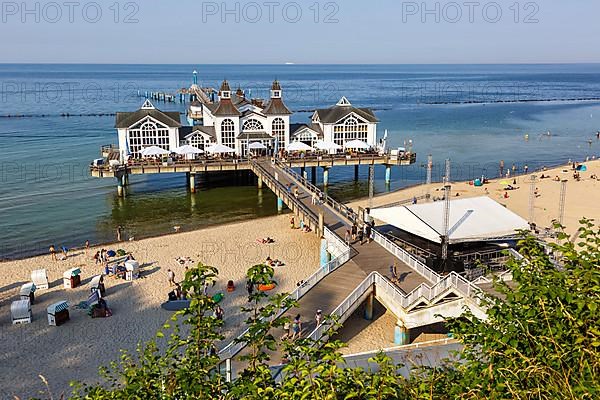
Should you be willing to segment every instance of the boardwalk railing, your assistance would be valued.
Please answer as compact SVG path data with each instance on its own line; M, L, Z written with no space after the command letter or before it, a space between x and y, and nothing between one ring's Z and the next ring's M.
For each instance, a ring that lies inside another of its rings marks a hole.
M409 296L419 290L422 295L427 294L430 296L442 291L451 286L461 293L461 294L474 300L479 304L479 299L477 295L481 293L481 289L465 278L454 271L443 277L422 263L415 257L394 243L378 232L374 230L373 235L375 242L379 244L406 264L434 285L430 287L428 284L422 284L410 293Z
M392 254L430 282L437 283L442 280L442 277L434 271L429 268L414 256L393 242L382 234L376 231L373 231L373 237L374 241L383 247Z
M349 207L333 199L323 192L317 186L313 184L307 179L299 174L287 165L277 160L274 162L279 168L301 184L312 193L313 193L320 197L326 205L330 206L334 211L340 214L351 222L356 222L357 214Z
M345 321L358 305L355 303L359 302L376 287L378 295L387 298L394 305L399 306L407 313L411 311L415 305L425 302L429 305L434 305L437 300L451 288L456 289L474 301L476 307L479 307L480 296L483 292L477 287L455 273L447 275L437 284L431 287L426 284L422 284L406 295L399 287L394 284L378 272L372 272L349 294L331 314L341 323ZM324 322L315 328L308 337L316 342L322 342L328 338L327 333L331 328L331 324Z

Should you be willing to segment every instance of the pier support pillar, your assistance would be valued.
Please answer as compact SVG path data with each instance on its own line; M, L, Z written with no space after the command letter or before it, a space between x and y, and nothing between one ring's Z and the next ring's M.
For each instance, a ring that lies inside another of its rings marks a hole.
M398 320L395 327L394 338L394 343L397 345L405 345L409 344L409 331L401 320Z
M385 180L386 185L390 185L391 183L391 165L386 165Z
M371 293L366 300L365 306L366 305L365 309L364 318L367 320L372 321L373 319L373 313L374 297L374 293Z
M258 189L262 189L263 187L263 180L259 177L258 176L258 181L257 183Z
M124 174L122 180L123 178L123 186L127 187L128 185L129 187L129 176L126 172L126 174Z
M318 230L318 234L322 236L324 235L324 217L323 213L319 213L318 223L319 225Z
M323 167L323 184L326 188L329 184L329 168L327 167Z
M282 199L280 198L278 198L277 201L277 208L278 212L282 212L283 210L283 204L284 204Z
M327 240L323 237L321 240L320 261L321 267L325 267L328 264L329 260L329 254L327 250L328 248Z
M358 181L359 179L359 165L355 165L354 168L354 181Z
M117 191L118 197L125 197L125 190L121 182L120 181L117 187Z
M191 193L196 193L195 178L195 174L190 174L189 179L189 188Z
M316 174L316 167L312 166L314 167L311 167L311 182L313 185L316 184L317 177Z

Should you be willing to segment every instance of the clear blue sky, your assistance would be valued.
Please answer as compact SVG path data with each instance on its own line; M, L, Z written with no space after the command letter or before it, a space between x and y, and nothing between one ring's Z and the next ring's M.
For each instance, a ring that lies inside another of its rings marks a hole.
M1 2L2 14L0 21L0 62L137 63L302 63L555 63L600 62L600 0L539 0L533 3L523 0L519 2L519 14L512 5L518 0L496 0L497 8L491 0L473 1L471 7L464 4L471 0L420 0L413 2L394 0L347 0L334 2L309 0L285 1L249 1L155 0L133 3L121 0L118 16L111 6L117 0L95 0L101 6L102 16L98 16L94 3L83 0L71 8L58 1L61 6L59 10L41 0L36 11L34 1L25 1L30 10L23 9L21 2ZM130 13L137 22L123 23ZM422 8L422 2L433 12L427 15ZM234 12L228 14L223 11L223 3ZM314 4L319 6L320 12L316 14ZM498 7L503 16L498 19ZM257 4L262 15L257 15Z

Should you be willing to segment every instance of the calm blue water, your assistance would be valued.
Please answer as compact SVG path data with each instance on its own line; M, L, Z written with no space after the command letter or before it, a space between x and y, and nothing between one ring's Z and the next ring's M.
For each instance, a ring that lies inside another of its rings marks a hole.
M383 170L376 170L376 192L382 192L421 182L425 179L424 160L431 153L435 162L434 179L440 179L444 158L452 158L452 179L497 174L499 160L504 159L507 166L528 164L530 168L600 154L600 144L595 139L595 132L600 130L600 101L513 102L529 100L600 99L600 65L492 65L446 66L442 65L376 66L168 65L4 65L0 66L0 259L45 252L49 244L79 246L87 239L94 243L113 240L116 225L125 225L127 234L138 237L170 232L175 224L185 229L273 214L276 208L273 196L267 190L259 196L248 178L233 176L211 177L209 182L199 182L203 190L195 195L187 193L183 176L134 177L127 199L117 199L114 180L90 179L87 166L99 153L100 145L117 142L113 116L97 115L138 109L143 101L137 95L138 91L162 91L172 93L191 84L191 72L197 68L202 85L217 87L223 78L250 91L253 96L268 97L268 90L274 77L282 82L287 105L294 110L309 110L334 104L344 94L355 105L375 108L381 121L379 128L380 136L387 128L392 145L402 146L411 139L420 159L415 166L393 170L393 184L388 189L383 182ZM353 169L338 168L333 171L331 193L345 199L367 194L367 170L361 171L361 182L352 182ZM186 110L181 104L155 104L163 110ZM292 117L297 122L309 121L310 112L299 112Z

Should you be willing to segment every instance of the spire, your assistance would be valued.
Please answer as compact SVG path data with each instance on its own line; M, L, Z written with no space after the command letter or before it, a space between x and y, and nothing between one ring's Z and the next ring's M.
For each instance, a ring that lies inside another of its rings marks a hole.
M271 90L271 98L274 99L280 99L282 96L282 89L278 80L275 80L272 85Z
M244 92L239 85L236 92L236 95L239 97L244 97Z
M222 84L220 89L219 96L222 99L230 99L231 97L231 90L228 82L226 81L228 80L224 80Z

